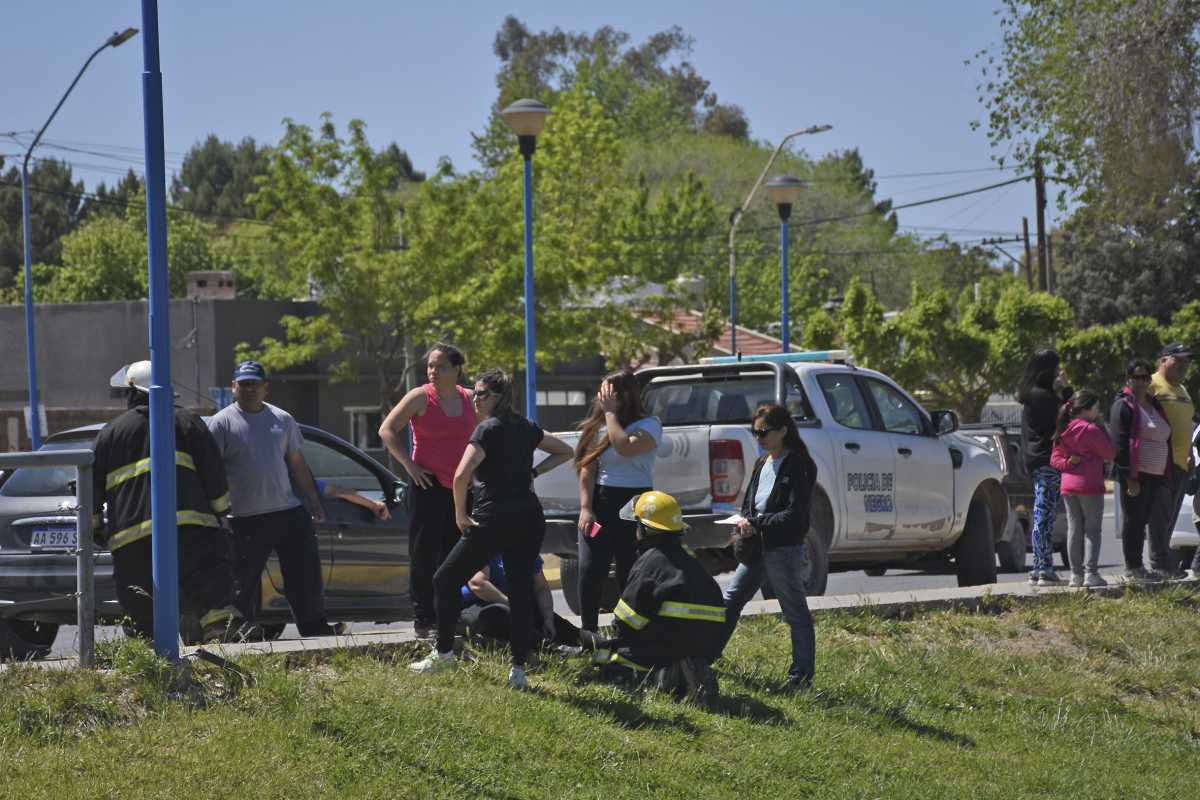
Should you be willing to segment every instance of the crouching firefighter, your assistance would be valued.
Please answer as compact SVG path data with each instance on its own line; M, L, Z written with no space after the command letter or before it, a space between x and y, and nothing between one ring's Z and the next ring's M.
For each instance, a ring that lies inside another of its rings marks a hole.
M95 527L99 541L111 550L117 598L135 635L153 638L153 627L149 389L151 378L151 361L140 361L118 370L109 383L127 392L128 410L101 429L95 444L94 479ZM202 641L229 640L247 635L241 628L242 618L234 605L233 569L234 559L231 536L221 521L230 508L226 475L215 441L200 417L178 406L174 410L178 555L180 607L184 622L180 629L194 636L197 620ZM102 503L107 505L106 523L101 516Z
M659 688L678 693L687 692L703 703L712 703L718 695L718 684L709 664L719 656L723 642L724 606L720 587L681 540L685 527L678 501L663 492L651 491L634 498L620 514L636 521L639 555L632 567L622 595L614 611L616 638L604 639L591 632L580 631L584 647L592 650L592 664L622 665L644 674L656 670Z

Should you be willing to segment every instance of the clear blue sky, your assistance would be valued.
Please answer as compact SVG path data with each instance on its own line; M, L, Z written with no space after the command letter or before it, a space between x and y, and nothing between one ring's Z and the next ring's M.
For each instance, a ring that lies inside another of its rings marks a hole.
M969 125L983 114L975 93L978 71L963 60L999 37L998 0L914 0L910 2L791 2L683 0L531 3L455 2L208 0L202 3L167 0L159 3L168 172L178 167L184 151L211 131L235 141L248 134L263 142L277 142L284 116L313 124L323 110L332 112L340 126L354 116L367 121L370 138L379 146L393 140L408 151L418 169L430 170L444 154L460 169L472 166L470 131L482 129L495 93L492 41L506 13L516 14L532 31L557 27L589 32L606 23L632 34L635 42L676 23L696 40L691 60L723 102L741 104L749 117L752 137L773 143L790 130L820 122L833 123L835 130L803 142L810 155L856 147L879 177L957 170L981 171L944 176L880 177L880 195L902 203L998 182L1015 173L995 171L985 134ZM115 30L142 25L137 0L61 0L10 4L4 12L0 133L39 128L87 54ZM90 189L101 178L111 183L129 164L142 171L141 36L97 58L47 133L48 141L112 156L54 150L41 151L71 161ZM1022 183L996 192L900 212L900 222L926 236L948 228L954 238L970 240L992 232L1019 232L1022 214L1033 220L1033 187ZM0 154L19 150L10 140L0 138Z

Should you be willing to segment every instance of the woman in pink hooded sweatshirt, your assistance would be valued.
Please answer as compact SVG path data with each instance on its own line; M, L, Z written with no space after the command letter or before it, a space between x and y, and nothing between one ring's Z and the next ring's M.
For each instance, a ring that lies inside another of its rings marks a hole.
M1061 490L1068 516L1068 555L1072 574L1068 586L1094 588L1108 585L1098 571L1105 489L1104 478L1104 462L1114 459L1115 451L1109 435L1097 422L1101 416L1097 395L1087 390L1079 390L1060 409L1050 462L1061 474Z

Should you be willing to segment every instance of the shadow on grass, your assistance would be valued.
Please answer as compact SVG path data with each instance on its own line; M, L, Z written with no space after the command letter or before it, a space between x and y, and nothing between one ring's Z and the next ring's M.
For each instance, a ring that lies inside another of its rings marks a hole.
M615 697L599 697L571 693L557 697L561 702L575 707L590 715L602 715L613 719L620 727L632 730L650 729L655 730L674 730L681 731L689 735L698 735L700 731L684 716L682 708L678 714L662 716L647 713L642 706L630 699Z
M874 719L881 727L891 727L967 749L974 749L977 745L973 739L938 726L913 720L902 709L895 707L883 707L860 698L841 696L828 691L815 690L807 695L809 701L812 705L832 711L854 710Z

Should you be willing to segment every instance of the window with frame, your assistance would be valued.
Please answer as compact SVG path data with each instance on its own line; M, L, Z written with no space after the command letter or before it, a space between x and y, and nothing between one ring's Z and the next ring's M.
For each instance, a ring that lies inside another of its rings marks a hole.
M383 444L378 434L378 430L382 421L383 413L379 407L348 407L344 409L349 415L349 433L348 440L357 447L363 450L374 450L383 448Z
M896 433L915 435L925 434L927 428L927 421L920 409L906 397L893 387L877 380L868 379L867 384L872 397L880 414L885 430Z
M303 455L314 477L325 482L357 491L382 491L379 479L368 467L349 455L320 442L305 440L303 446Z
M867 430L872 428L871 416L866 402L853 375L846 373L824 373L816 377L835 421L839 424L849 428Z

